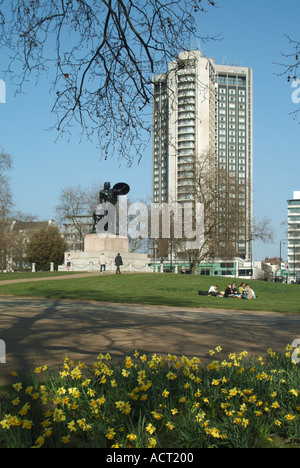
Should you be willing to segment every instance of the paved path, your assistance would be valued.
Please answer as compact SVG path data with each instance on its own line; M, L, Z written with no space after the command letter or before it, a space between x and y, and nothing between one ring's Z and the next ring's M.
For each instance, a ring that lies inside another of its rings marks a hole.
M133 353L136 348L142 353L171 353L179 355L198 356L204 359L210 359L208 351L218 345L222 346L225 358L229 352L239 352L245 349L254 354L264 354L269 347L283 353L287 344L300 337L300 316L266 312L248 312L221 310L211 310L175 307L119 304L95 302L0 296L0 338L6 342L6 364L0 364L0 386L11 381L10 374L12 370L29 369L45 364L56 366L61 363L65 356L88 363L93 363L100 352L104 353L109 352L115 360Z
M44 281L59 280L63 280L80 278L84 278L94 276L99 276L99 270L98 272L84 273L72 273L69 275L65 275L49 276L43 277L21 278L17 278L9 280L1 280L0 282L0 287L2 286L1 285L12 284L30 282ZM115 272L108 272L105 274L112 274Z

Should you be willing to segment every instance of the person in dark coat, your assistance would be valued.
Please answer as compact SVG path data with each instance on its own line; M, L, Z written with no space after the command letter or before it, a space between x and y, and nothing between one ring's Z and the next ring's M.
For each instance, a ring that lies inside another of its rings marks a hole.
M122 256L121 258L120 253L118 253L115 259L115 264L117 268L116 269L116 274L121 274L120 267L122 264L123 266Z

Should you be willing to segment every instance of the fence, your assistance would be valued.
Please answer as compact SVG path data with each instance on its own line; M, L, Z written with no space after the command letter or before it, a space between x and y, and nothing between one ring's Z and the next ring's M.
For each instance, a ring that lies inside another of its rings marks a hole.
M150 273L151 272L160 273L169 272L169 267L165 265L154 263L156 264L147 263L137 266L133 262L129 262L126 264L121 266L122 271L129 272L142 272L142 271ZM76 263L71 263L71 265L68 270L72 272L77 271L89 271L87 272L99 271L101 265L97 264L90 260L87 264L83 265L76 265ZM113 260L106 265L106 271L116 271L116 266ZM67 265L62 265L59 267L59 271L67 271ZM55 270L54 264L52 261L50 264L50 272ZM174 265L174 272L176 275L179 271L178 265ZM35 263L32 263L32 272L36 272L36 268Z
M69 270L73 272L76 271L89 271L87 272L99 271L101 265L97 264L91 261L84 265L76 265L76 263L71 263ZM131 262L121 266L122 271L136 272L141 271L149 272L153 272L153 267L147 263L142 265L138 266ZM113 261L106 265L106 271L115 271L116 267ZM59 267L59 271L67 271L67 265L62 265ZM50 271L54 271L55 267L52 261L50 264ZM32 272L36 272L36 267L35 263L32 263Z

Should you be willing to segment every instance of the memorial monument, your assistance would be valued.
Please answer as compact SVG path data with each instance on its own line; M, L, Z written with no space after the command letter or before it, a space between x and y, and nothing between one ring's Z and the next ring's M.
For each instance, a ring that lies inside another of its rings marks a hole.
M119 233L119 221L118 217L119 213L119 197L128 194L130 190L129 185L123 182L117 183L111 188L110 182L105 182L103 187L99 193L99 204L93 214L93 225L90 233L84 236L84 252L71 252L72 263L71 268L72 271L93 271L99 269L99 256L104 253L108 262L108 271L115 271L114 259L119 252L123 260L123 271L139 272L152 271L148 264L148 258L147 254L142 254L129 252L129 241L128 237ZM60 265L59 270L64 270L66 265ZM65 264L66 260L67 252L65 255ZM126 214L125 220L127 220Z
M118 197L122 195L126 195L129 193L130 189L129 185L125 183L116 183L112 189L110 187L110 182L104 182L104 188L100 191L99 195L100 207L105 208L105 205L110 204L116 206L118 201ZM97 214L97 210L93 213L94 225L93 223L92 233L97 233L97 226L100 220L104 218L108 213L107 211L101 214ZM106 233L109 229L108 222L104 226L104 230ZM98 233L101 234L101 230L98 230Z
M117 227L117 213L116 206L118 203L119 196L126 195L129 193L130 189L129 185L122 182L115 184L112 189L110 182L105 182L103 188L99 193L99 205L93 214L93 225L91 233L86 235L84 241L84 252L95 251L106 251L104 250L128 252L129 244L127 236L120 236Z

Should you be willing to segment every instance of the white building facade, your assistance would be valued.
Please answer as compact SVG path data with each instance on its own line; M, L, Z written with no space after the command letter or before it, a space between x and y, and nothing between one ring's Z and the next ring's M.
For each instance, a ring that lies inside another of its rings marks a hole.
M300 282L300 191L293 191L293 199L288 200L288 243L287 247L288 251L288 270L289 282L293 281Z
M242 258L252 259L252 244L251 240L252 224L252 166L253 162L252 123L252 68L218 65L211 59L204 57L200 51L181 52L177 60L169 64L169 72L154 77L153 124L153 203L191 202L195 196L195 174L198 164L213 168L218 172L223 171L232 182L228 185L228 196L234 200L234 209L240 213L235 239L236 254Z

